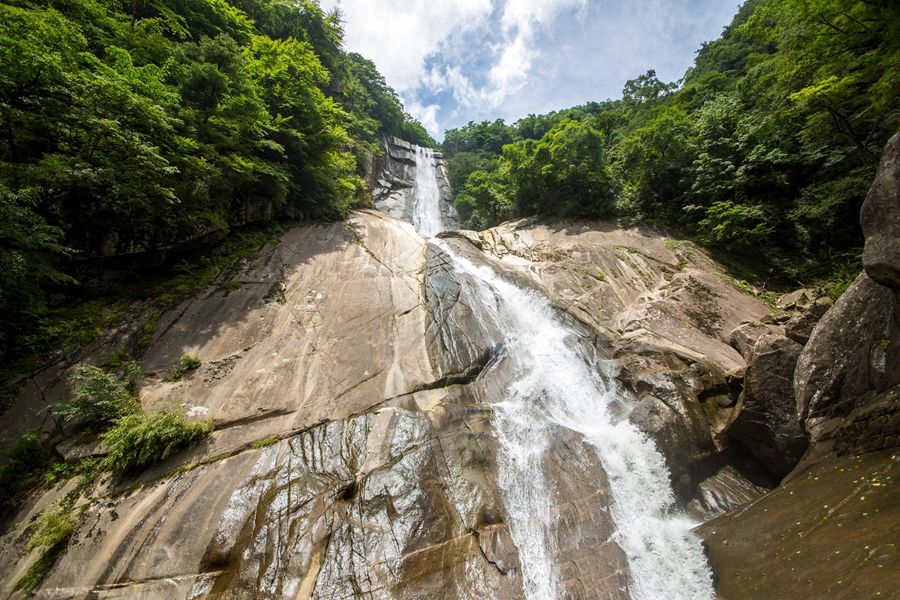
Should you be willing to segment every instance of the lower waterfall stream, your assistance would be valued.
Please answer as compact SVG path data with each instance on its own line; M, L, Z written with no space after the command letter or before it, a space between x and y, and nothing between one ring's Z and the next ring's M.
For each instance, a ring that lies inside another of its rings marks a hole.
M691 521L676 514L667 468L653 442L621 414L622 399L604 364L586 358L575 343L576 335L558 318L548 300L535 291L524 289L504 279L487 266L478 266L458 255L445 241L433 237L444 229L433 151L417 146L415 197L412 220L418 232L447 255L454 269L465 276L474 310L481 320L492 324L506 336L501 342L519 377L501 400L493 403L495 426L499 443L498 477L512 538L519 552L525 596L529 600L552 600L564 596L556 568L555 527L558 515L553 489L541 474L544 455L552 438L561 428L577 433L594 451L607 474L612 494L611 512L616 528L614 538L626 555L631 573L629 595L636 600L709 600L715 597L711 575L699 540L690 532Z

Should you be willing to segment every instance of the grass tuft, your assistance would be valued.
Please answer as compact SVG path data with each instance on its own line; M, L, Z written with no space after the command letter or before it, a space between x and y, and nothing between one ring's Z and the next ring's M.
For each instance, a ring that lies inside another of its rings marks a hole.
M42 549L41 554L16 584L15 589L29 592L38 586L67 545L78 524L81 511L73 508L64 501L45 509L38 517L34 525L35 531L25 548L29 550Z
M189 354L182 354L174 365L171 367L166 376L165 381L170 382L175 382L180 380L187 372L195 370L201 366L202 362L198 356Z

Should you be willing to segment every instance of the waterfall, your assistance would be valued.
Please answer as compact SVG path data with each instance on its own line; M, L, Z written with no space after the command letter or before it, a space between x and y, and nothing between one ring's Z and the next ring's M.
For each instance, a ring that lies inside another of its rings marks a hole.
M435 172L436 166L433 150L416 146L415 192L413 216L413 224L418 232L425 237L431 237L444 230L440 207L440 193Z
M651 440L626 419L617 418L614 407L622 401L603 364L591 364L579 350L573 333L557 316L545 297L534 291L517 287L486 266L478 266L458 255L441 239L430 239L451 258L453 266L471 282L472 310L505 334L504 345L518 378L493 405L498 442L498 478L512 536L519 552L526 597L530 600L553 600L564 595L557 577L555 538L556 512L554 494L541 474L543 454L561 427L578 433L592 447L607 474L613 499L611 511L616 530L615 539L625 552L631 572L630 593L635 600L711 600L714 596L711 576L699 541L690 531L691 523L675 513L674 499L665 462ZM414 224L427 239L442 230L434 160L431 152L418 149Z

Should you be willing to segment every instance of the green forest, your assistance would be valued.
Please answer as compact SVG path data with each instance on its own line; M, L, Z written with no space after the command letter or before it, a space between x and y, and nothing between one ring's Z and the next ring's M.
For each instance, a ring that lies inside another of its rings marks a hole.
M89 292L81 275L85 265L105 257L158 256L199 238L221 236L234 227L264 220L342 220L352 208L372 202L360 174L362 163L380 151L380 134L392 134L423 145L435 145L422 126L405 114L398 97L369 60L343 49L340 15L324 12L314 0L6 0L0 4L0 312L0 363L55 347L56 309Z
M682 81L661 82L652 70L625 84L621 99L591 103L544 115L530 115L510 125L502 121L474 123L447 132L443 146L457 209L466 226L480 230L513 217L532 216L588 218L628 217L676 229L723 253L746 258L786 281L803 284L855 277L863 240L857 217L887 139L900 128L900 3L890 0L747 0L718 40L703 45Z
M6 0L0 4L0 306L0 359L6 366L26 356L46 354L71 339L71 324L97 320L107 301L73 314L70 308L107 293L110 264L121 273L149 264L191 262L187 249L198 240L219 239L250 224L298 220L338 220L372 201L361 174L387 133L421 145L437 145L410 115L371 61L344 49L341 15L323 11L316 0ZM862 239L856 218L886 139L900 127L900 6L890 0L747 0L720 38L700 48L694 65L679 82L663 82L651 70L626 84L621 97L515 121L482 122L447 131L443 146L458 210L467 228L484 228L513 217L629 218L677 229L722 253L750 256L777 277L802 283L852 278ZM240 251L236 242L199 265L203 269Z

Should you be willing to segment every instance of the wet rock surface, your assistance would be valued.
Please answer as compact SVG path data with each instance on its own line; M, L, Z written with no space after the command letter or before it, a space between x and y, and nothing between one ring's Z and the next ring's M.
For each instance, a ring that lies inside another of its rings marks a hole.
M706 542L709 557L717 578L719 596L724 600L768 600L774 598L825 598L837 600L854 600L860 598L894 598L900 586L900 553L893 533L900 528L900 486L897 481L900 471L900 458L891 451L860 456L830 457L753 502L699 528Z
M382 169L373 186L373 198L377 209L396 218L411 222L416 200L415 195L416 146L396 137L386 137L383 141L384 156L381 161ZM444 223L450 228L456 228L458 219L453 203L453 197L444 163L443 156L440 152L434 152L437 180L440 197L440 208Z
M699 486L729 463L727 429L737 412L746 361L730 344L730 333L744 322L757 322L771 312L766 306L733 285L722 269L690 242L671 240L646 227L623 228L605 223L589 225L578 223L543 224L522 220L482 232L448 232L444 237L462 254L487 264L523 285L539 289L590 342L600 357L613 360L619 371L619 379L631 395L626 408L632 421L650 435L666 458L677 497L685 506L709 493ZM718 490L719 500L711 503L721 511L757 496L763 488L733 470L731 484ZM734 492L733 503L723 497Z
M490 464L491 440L480 432L484 416L446 407L438 400L428 412L388 406L362 416L319 426L259 450L252 450L93 506L83 515L81 527L38 596L63 599L92 590L104 590L104 597L267 598L310 597L463 598L479 588L498 598L516 598L519 592L513 556L504 574L480 550L479 537L488 530L493 540L492 549L510 546L502 521L487 524L485 516L503 513L485 466ZM163 579L171 584L160 590Z

